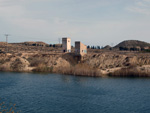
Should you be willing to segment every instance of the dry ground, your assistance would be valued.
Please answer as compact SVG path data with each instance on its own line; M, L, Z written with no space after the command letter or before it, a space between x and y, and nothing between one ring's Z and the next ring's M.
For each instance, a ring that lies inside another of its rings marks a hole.
M5 44L0 44L0 50L4 52L0 54L0 70L3 71L26 71L30 72L34 71L43 72L51 72L67 74L78 75L98 76L107 75L118 71L126 68L133 67L141 71L145 71L145 72L150 69L150 53L134 52L111 51L95 50L90 49L88 50L88 54L83 57L81 61L77 60L73 53L65 54L61 52L62 48L45 47L31 46L20 45L12 44L7 44L7 48Z

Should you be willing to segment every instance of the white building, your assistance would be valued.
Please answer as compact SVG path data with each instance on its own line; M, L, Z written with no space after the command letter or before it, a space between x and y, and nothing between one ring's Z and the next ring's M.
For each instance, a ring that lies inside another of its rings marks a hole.
M71 39L67 37L63 38L62 39L62 44L63 52L71 52Z

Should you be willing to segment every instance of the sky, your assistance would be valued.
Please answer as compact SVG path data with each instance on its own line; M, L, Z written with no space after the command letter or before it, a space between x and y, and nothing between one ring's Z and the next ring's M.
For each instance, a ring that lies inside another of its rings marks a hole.
M0 42L5 40L5 34L9 34L8 41L10 43L14 42L35 41L42 41L50 44L59 43L59 38L66 37L70 37L72 40L72 46L74 43L74 41L80 41L87 45L97 45L102 46L109 45L113 46L124 40L138 40L145 41L150 43L150 0L0 0Z

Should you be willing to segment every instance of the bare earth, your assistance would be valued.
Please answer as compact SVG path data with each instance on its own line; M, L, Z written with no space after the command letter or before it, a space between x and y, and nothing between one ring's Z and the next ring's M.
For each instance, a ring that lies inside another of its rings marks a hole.
M30 72L37 71L43 69L43 72L45 72L61 73L60 69L67 69L71 67L74 67L79 64L85 65L85 68L87 65L90 70L94 69L98 70L101 74L100 76L108 75L109 74L118 70L123 69L121 68L133 67L141 71L145 71L150 72L150 53L134 52L127 52L111 51L93 50L89 50L88 54L83 57L81 61L77 60L73 53L61 53L61 48L43 47L36 47L28 46L30 47L19 45L9 45L6 49L5 44L0 46L0 49L6 53L0 53L0 71L9 71L26 72Z

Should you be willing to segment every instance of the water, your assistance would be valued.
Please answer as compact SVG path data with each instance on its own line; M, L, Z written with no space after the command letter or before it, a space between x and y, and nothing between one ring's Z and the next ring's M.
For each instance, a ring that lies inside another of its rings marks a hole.
M0 102L4 101L7 107L9 107L11 103L16 104L16 111L21 110L22 113L150 113L150 79L142 78L100 78L80 77L61 75L49 74L45 75L41 74L14 73L4 73L0 72Z

